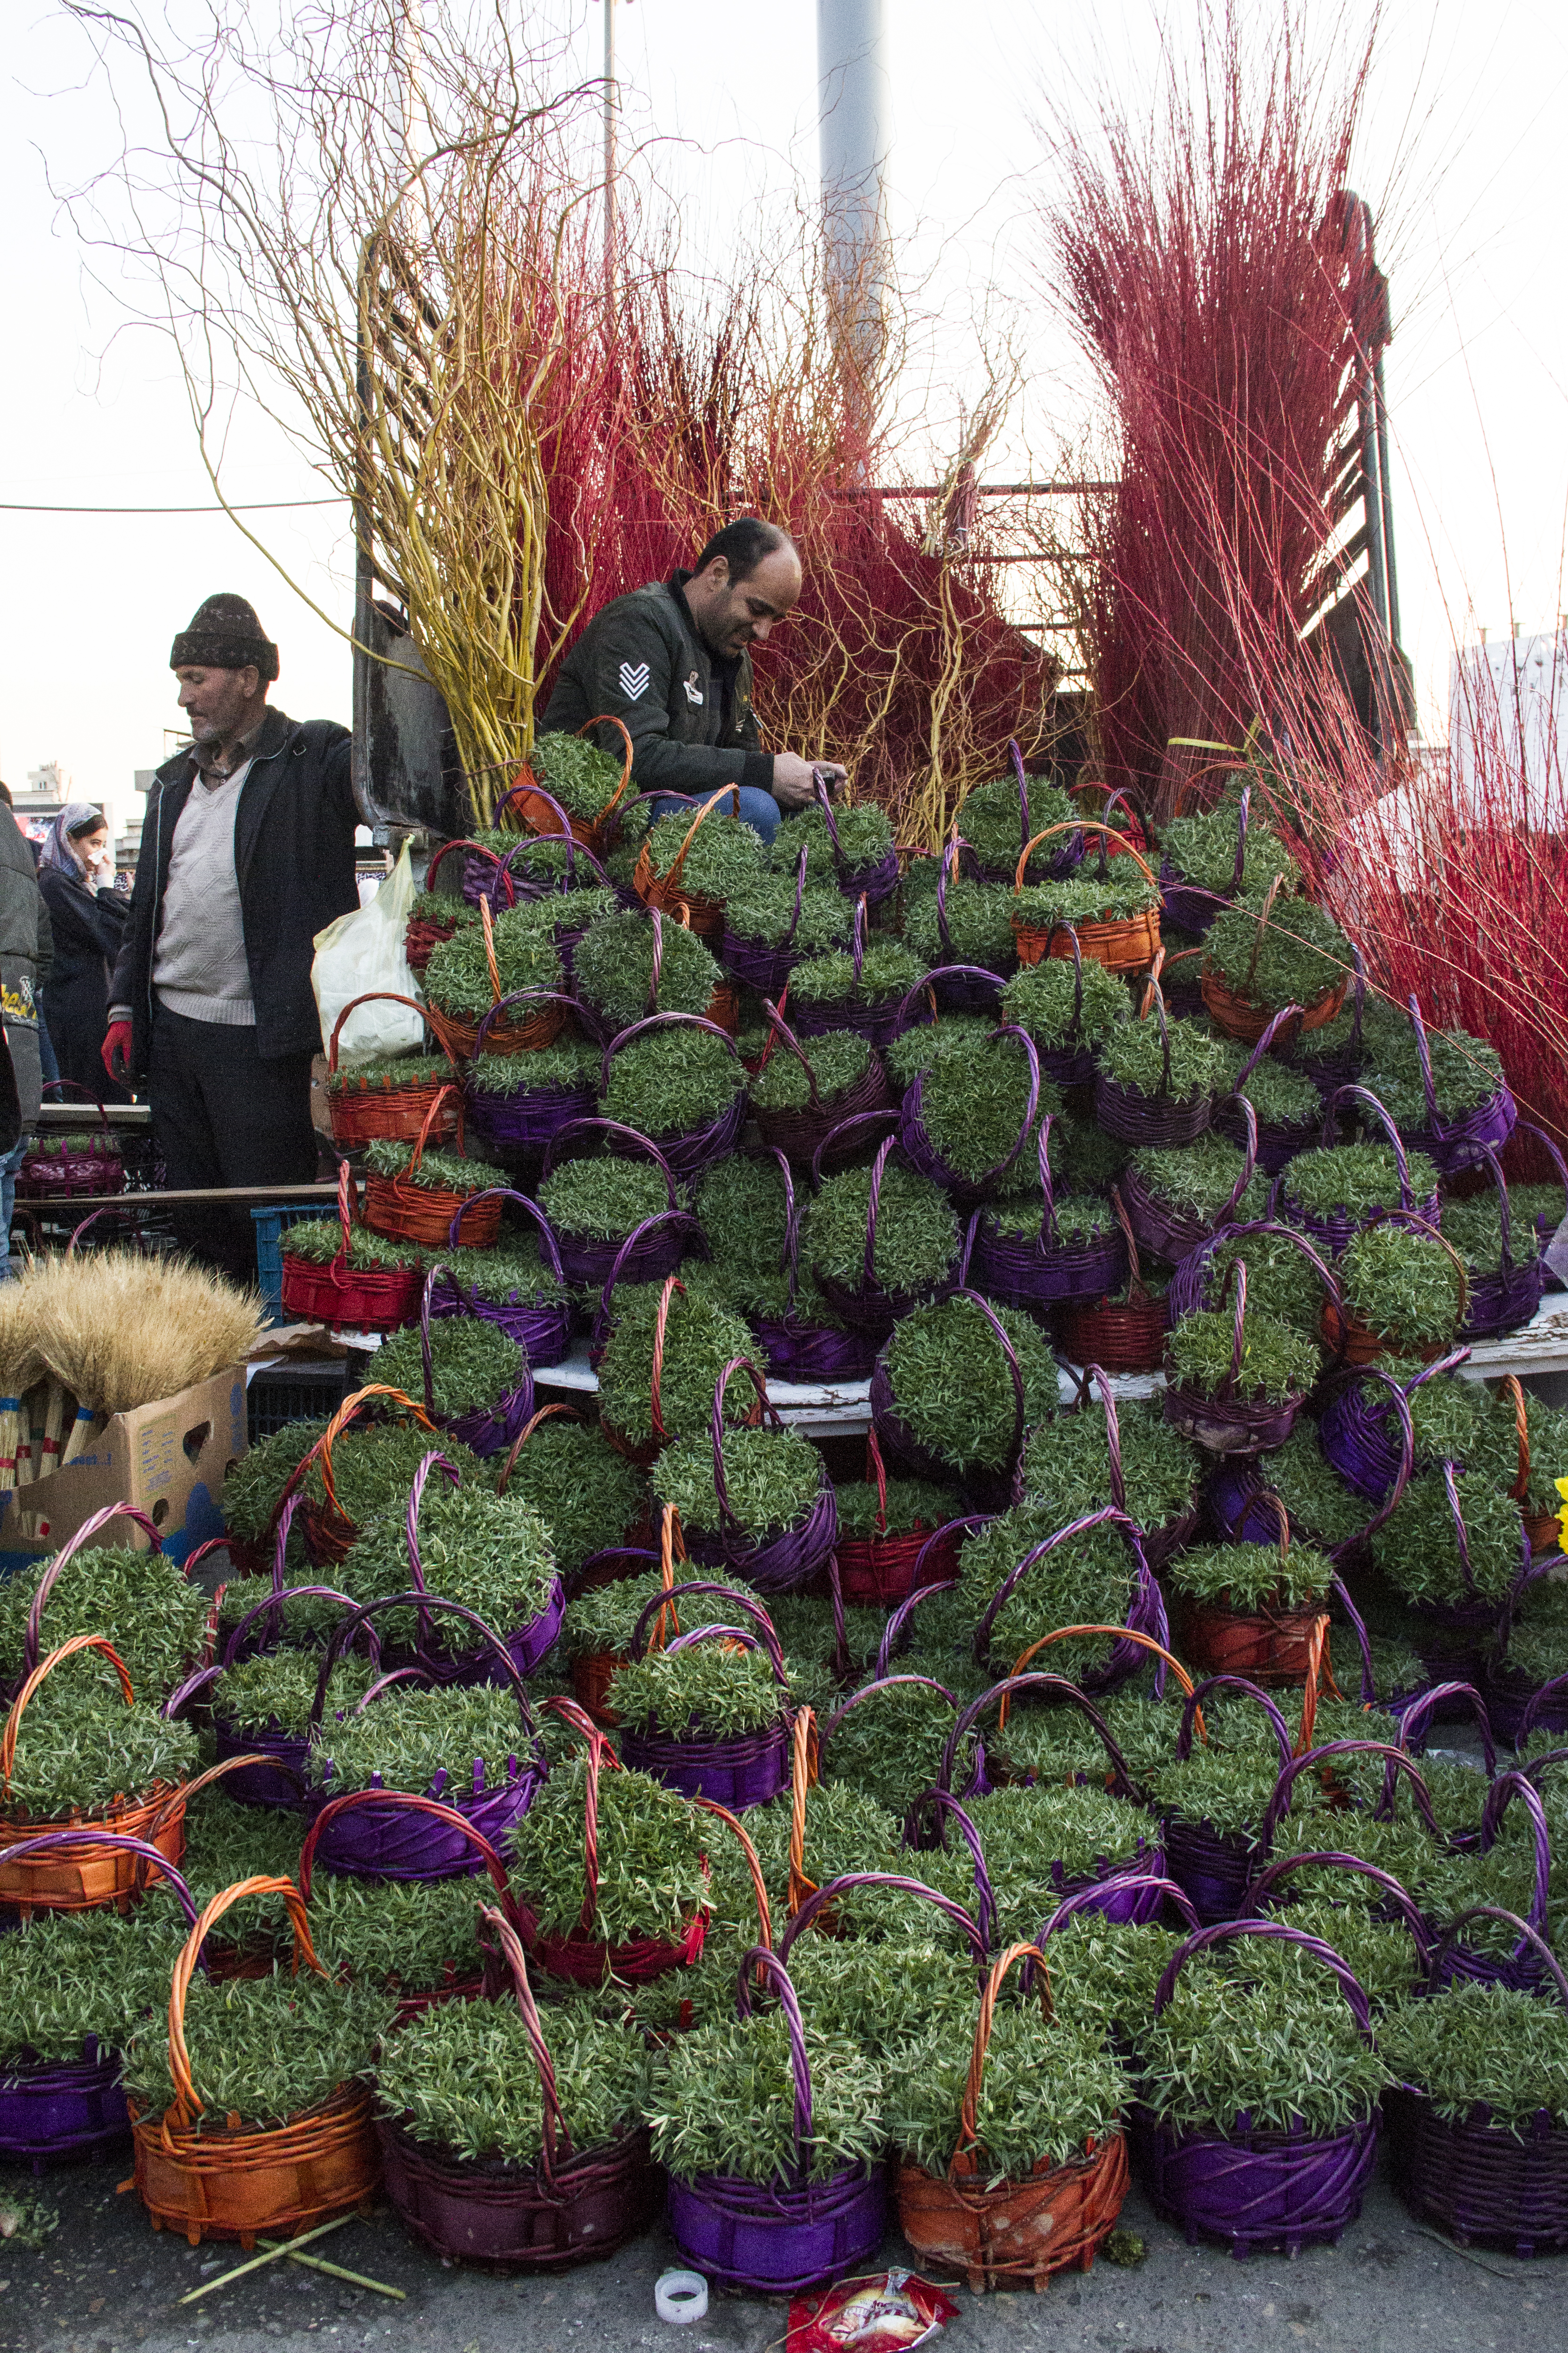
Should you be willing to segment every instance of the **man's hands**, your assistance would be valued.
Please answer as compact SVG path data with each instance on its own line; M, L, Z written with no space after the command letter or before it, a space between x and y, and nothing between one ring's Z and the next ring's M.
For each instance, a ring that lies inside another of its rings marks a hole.
M813 802L815 779L820 776L826 785L830 797L836 797L837 790L848 774L843 766L829 763L810 763L789 752L773 754L773 797L786 809L795 809Z
M108 1029L100 1051L100 1058L110 1079L116 1083L123 1084L129 1082L132 1045L132 1027L129 1020L113 1022Z

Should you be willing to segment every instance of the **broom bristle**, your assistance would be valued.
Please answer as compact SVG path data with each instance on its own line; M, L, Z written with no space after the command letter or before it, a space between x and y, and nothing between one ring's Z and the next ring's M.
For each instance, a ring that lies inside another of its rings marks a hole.
M260 1300L184 1259L145 1258L130 1250L107 1250L86 1258L52 1259L17 1287L31 1293L41 1365L77 1396L108 1413L124 1412L176 1394L245 1359L266 1328Z

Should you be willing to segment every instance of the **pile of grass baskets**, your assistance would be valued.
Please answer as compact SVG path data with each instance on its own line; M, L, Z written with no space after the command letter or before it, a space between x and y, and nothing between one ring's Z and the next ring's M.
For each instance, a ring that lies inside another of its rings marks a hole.
M1136 2106L1131 2128L1140 2172L1153 2207L1194 2243L1201 2235L1219 2239L1239 2255L1268 2248L1294 2254L1306 2246L1335 2243L1357 2215L1376 2158L1380 2116L1374 2104L1367 2116L1324 2138L1271 2131L1240 2131L1226 2137L1198 2129L1172 2129ZM1217 1922L1187 1936L1168 1962L1154 1997L1153 2014L1158 2019L1172 1999L1182 1968L1194 1956L1236 1937L1272 1938L1295 1944L1329 1969L1343 1995L1358 2032L1370 2042L1373 2030L1366 1996L1346 1963L1325 1943L1275 1919Z
M347 1160L339 1167L337 1208L342 1247L326 1265L283 1247L281 1303L286 1318L321 1322L335 1328L388 1334L400 1328L417 1314L422 1289L422 1273L416 1256L405 1265L353 1267L350 1262L357 1220L358 1198L356 1180Z
M169 2063L176 2096L162 2116L132 2112L136 2185L154 2228L180 2230L193 2246L206 2239L237 2239L247 2252L261 2236L291 2237L342 2212L369 2209L382 2180L368 2090L361 2084L342 2084L330 2096L273 2128L211 2125L191 2074L184 2031L184 2000L209 1931L234 1905L252 1896L282 1897L294 1931L294 1964L325 1976L311 1942L304 1901L292 1880L258 1875L226 1888L204 1907L174 1965L168 2014Z
M451 1095L451 1082L458 1075L449 1055L447 1078L420 1070L421 1057L377 1063L363 1083L356 1086L339 1069L340 1040L344 1023L356 1007L374 1000L397 1003L425 1018L427 1008L395 992L374 989L348 1000L334 1022L328 1047L328 1098L333 1141L342 1151L356 1150L375 1138L413 1142L421 1133L426 1113L441 1104L430 1141L439 1144L458 1135L460 1124L460 1099Z
M500 1908L487 1905L481 1915L499 1944L537 2072L543 2112L542 2153L532 2168L431 2147L413 2136L406 2119L381 2116L375 2123L388 2197L410 2232L445 2258L542 2272L609 2256L654 2221L659 2207L659 2176L650 2158L648 2128L640 2123L607 2143L582 2152L574 2148L562 2119L555 2069L517 1931Z
M1119 2130L1089 2148L1082 2159L1062 2166L1042 2158L1028 2176L986 2184L976 2151L976 2114L998 1992L1008 1973L1021 1962L1033 1969L1047 2021L1052 2015L1048 1971L1039 1945L1020 1942L1009 1946L991 1966L980 2000L963 2102L959 2141L944 2178L903 2159L898 2169L897 2194L900 2227L919 2257L963 2273L972 2290L1044 2285L1051 2275L1068 2269L1087 2271L1117 2221L1128 2186L1129 2164L1125 2137Z
M737 1622L704 1625L671 1638L661 1646L670 1653L713 1641L763 1653L780 1688L778 1715L761 1729L725 1737L705 1734L699 1716L679 1735L624 1729L621 1736L621 1759L686 1797L711 1799L736 1813L775 1798L787 1779L791 1719L788 1680L777 1636L763 1606L722 1583L690 1578L653 1595L639 1615L627 1651L631 1662L640 1661L649 1645L656 1619L662 1627L668 1609L687 1595L720 1597L731 1607Z
M1465 2246L1477 2242L1523 2258L1568 2251L1568 2128L1543 2105L1520 2127L1495 2123L1488 2106L1479 2102L1461 2116L1443 2115L1428 2092L1405 2083L1385 2094L1384 2105L1398 2185L1406 2204ZM1568 1978L1541 1935L1520 1917L1498 1906L1476 1905L1452 1923L1431 1957L1426 1992L1436 1995L1447 1947L1473 1920L1486 1918L1517 1930L1539 1959L1543 1998L1568 2009Z
M819 2182L809 2179L809 2147L813 2133L812 2089L804 2024L795 1986L783 1958L759 1945L745 1953L737 1975L737 2015L743 2020L752 2016L753 1977L776 1993L787 2030L794 2091L794 2139L796 2155L793 2179L759 2183L734 2175L700 2174L688 2181L670 2176L667 2206L668 2225L682 2257L720 2286L759 2294L785 2294L852 2273L875 2255L886 2228L887 2175L881 2162L865 2161L839 2168Z

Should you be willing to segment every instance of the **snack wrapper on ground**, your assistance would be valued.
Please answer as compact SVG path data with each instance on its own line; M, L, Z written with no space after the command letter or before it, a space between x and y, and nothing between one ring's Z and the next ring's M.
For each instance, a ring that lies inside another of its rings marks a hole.
M960 2309L943 2291L902 2270L893 2269L881 2274L837 2283L826 2292L792 2301L785 2353L905 2353L933 2339Z

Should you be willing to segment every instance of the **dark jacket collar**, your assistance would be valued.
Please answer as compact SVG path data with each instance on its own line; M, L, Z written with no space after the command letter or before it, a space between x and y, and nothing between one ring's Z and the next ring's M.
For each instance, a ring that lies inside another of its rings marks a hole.
M269 705L265 713L250 756L253 763L272 758L283 746L295 729L297 723L279 709ZM197 771L193 746L186 745L172 755L156 771L160 781L167 785L194 780Z

